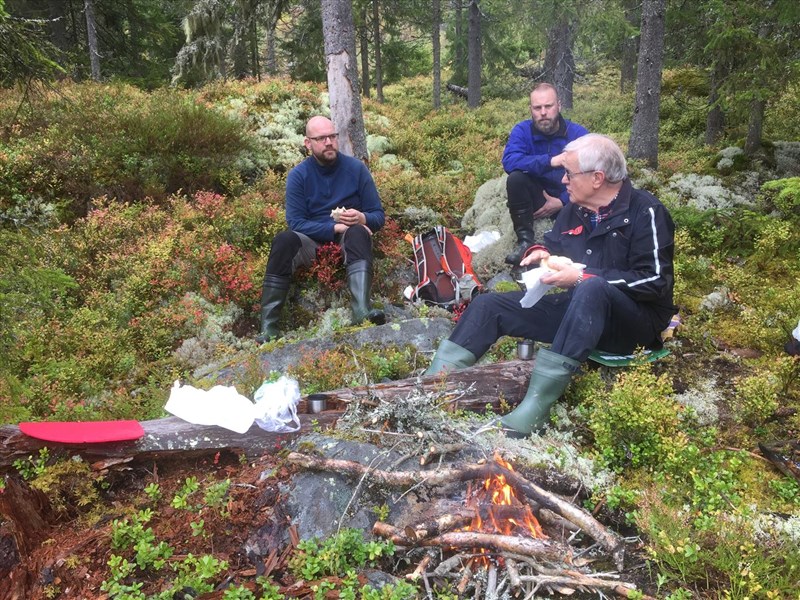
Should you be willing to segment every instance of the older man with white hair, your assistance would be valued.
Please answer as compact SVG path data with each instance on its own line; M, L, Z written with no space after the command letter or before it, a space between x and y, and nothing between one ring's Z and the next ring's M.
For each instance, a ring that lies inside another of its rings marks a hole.
M591 133L572 141L564 148L564 182L571 202L560 211L552 230L545 235L543 244L530 247L521 262L523 266L540 264L543 260L558 256L546 264L551 271L541 277L541 282L561 288L560 292L545 295L529 309L519 305L524 292L482 295L474 299L449 338L441 343L426 374L471 366L503 335L527 338L551 344L551 348L538 351L527 394L519 406L501 421L511 433L528 435L546 424L550 409L566 388L572 376L594 349L627 354L639 347L655 348L661 345L660 333L665 329L676 309L673 303L673 222L666 208L650 193L632 188L623 154L613 139Z

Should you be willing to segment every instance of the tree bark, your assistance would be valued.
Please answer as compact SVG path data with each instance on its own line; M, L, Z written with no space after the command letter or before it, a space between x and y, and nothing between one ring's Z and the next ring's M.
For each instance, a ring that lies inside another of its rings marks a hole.
M367 5L362 5L361 10L361 25L359 29L362 87L362 93L365 98L369 98L371 89L369 63L368 16Z
M466 63L464 37L463 14L463 5L462 0L454 0L454 9L455 13L454 20L454 57L453 78L456 83L460 84L466 82L465 69Z
M243 79L249 74L248 61L249 50L248 46L249 18L246 7L246 3L241 3L241 5L237 4L238 9L234 12L234 32L232 46L234 78Z
M441 7L440 0L433 0L432 5L432 43L433 65L433 107L435 110L440 108L441 104L441 37L440 33L441 17Z
M382 72L381 43L381 27L379 5L379 0L372 0L373 31L374 45L375 66L376 98L379 103L384 103Z
M639 17L638 10L639 4L638 0L624 0L624 14L627 26L631 31L626 33L622 45L622 49L620 83L620 88L621 92L625 93L633 89L636 75L636 64L639 41L638 29L639 25Z
M550 29L548 33L548 45L545 60L545 72L546 76L556 88L559 100L563 109L571 109L573 104L574 58L572 53L573 37L573 27L567 15L557 20Z
M707 114L705 134L704 140L706 145L714 145L720 140L724 131L724 113L720 104L719 89L722 77L721 73L722 69L718 62L712 69L708 102L709 109Z
M762 99L753 99L750 104L750 115L748 123L748 129L744 147L744 151L746 155L751 156L757 152L761 146L764 116L766 105L766 101Z
M658 163L658 137L660 98L665 26L666 0L644 0L642 6L641 37L634 113L628 153L631 158L642 159L652 168L656 168Z
M350 0L321 0L324 43L326 58L328 87L330 98L331 116L339 134L340 150L344 153L365 161L368 157L356 61L354 29Z
M478 0L470 0L469 9L468 62L468 99L467 103L470 108L475 108L479 107L481 100L481 72L482 68L481 27L481 12Z
M85 15L87 27L87 38L92 78L95 81L101 81L100 56L98 46L96 27L96 21L94 9L94 0L84 0Z

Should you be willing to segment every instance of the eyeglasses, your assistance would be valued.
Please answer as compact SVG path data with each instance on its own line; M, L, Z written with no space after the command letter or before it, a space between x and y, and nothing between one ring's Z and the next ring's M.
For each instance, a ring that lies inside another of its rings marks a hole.
M308 139L317 142L321 142L325 143L329 140L332 142L337 140L339 135L338 133L333 133L331 134L313 137L308 136Z
M592 174L598 171L594 170L588 171L575 172L571 172L567 170L565 170L565 174L568 180L571 181L574 176L585 174Z

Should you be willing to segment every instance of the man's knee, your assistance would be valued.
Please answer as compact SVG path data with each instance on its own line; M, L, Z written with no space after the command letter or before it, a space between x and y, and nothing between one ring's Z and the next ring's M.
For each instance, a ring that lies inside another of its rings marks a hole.
M344 250L347 264L360 260L372 260L372 237L366 226L360 225L348 227L343 237L342 243Z
M538 201L543 199L541 185L532 177L529 174L522 171L513 171L507 175L506 189L509 208L532 208Z
M302 246L302 242L299 236L294 232L290 230L286 230L274 236L266 269L267 274L282 276L291 276L293 259L300 250Z
M604 278L598 277L588 277L574 289L570 305L585 307L592 307L607 306L610 300L609 289L609 284Z

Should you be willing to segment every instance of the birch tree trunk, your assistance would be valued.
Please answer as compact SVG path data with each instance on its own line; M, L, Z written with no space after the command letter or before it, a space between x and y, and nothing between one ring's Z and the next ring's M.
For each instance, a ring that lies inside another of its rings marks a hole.
M658 140L660 97L665 25L666 0L643 0L642 9L641 34L636 91L635 106L628 153L631 158L644 159L650 167L656 168L658 161Z
M331 118L339 133L340 152L364 160L368 158L356 60L354 27L350 0L321 0L324 46L326 58L328 87L330 98Z
M96 29L96 21L93 0L84 0L85 15L87 27L87 38L92 78L94 81L101 81L100 59Z
M471 108L476 108L480 105L481 99L481 71L482 67L481 28L481 13L478 0L470 0L469 7L468 61L468 106Z

